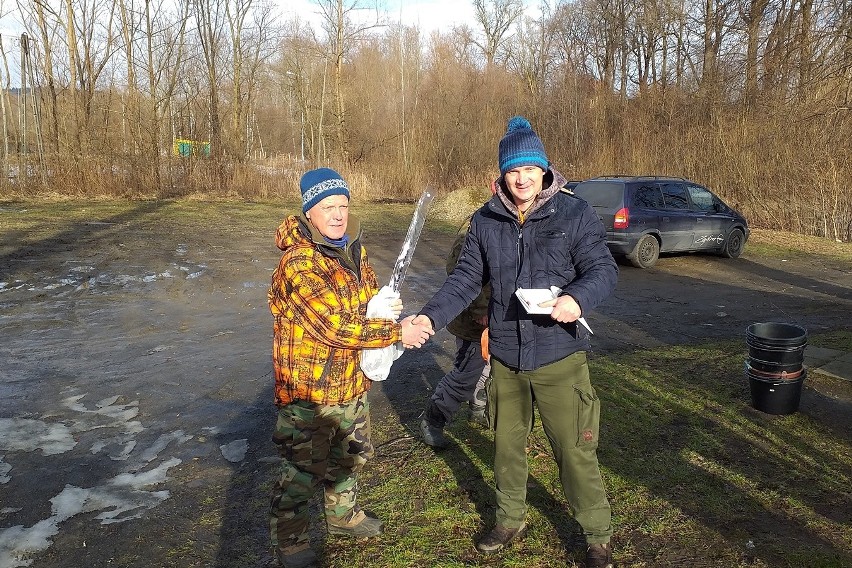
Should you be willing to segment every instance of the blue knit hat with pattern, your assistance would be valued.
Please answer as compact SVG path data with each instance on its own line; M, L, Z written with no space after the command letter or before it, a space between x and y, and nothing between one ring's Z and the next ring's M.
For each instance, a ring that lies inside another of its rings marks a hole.
M549 161L545 153L543 144L532 128L528 120L521 116L514 116L508 122L507 131L499 143L498 150L498 158L501 175L514 168L531 165L539 167L546 171L549 166Z
M330 196L337 195L343 195L350 199L349 187L343 179L341 175L332 169L328 168L319 168L306 172L302 177L300 183L300 187L302 198L302 213L306 212L323 199Z

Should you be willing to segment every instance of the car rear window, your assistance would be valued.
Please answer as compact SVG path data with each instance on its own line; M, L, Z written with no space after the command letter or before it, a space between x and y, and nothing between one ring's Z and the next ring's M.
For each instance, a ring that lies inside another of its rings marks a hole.
M661 186L665 202L667 208L672 209L689 209L689 202L685 188L679 183L662 183Z
M578 184L573 190L574 194L583 199L592 206L610 209L619 209L622 205L624 189L624 184L617 182L595 181L586 181Z

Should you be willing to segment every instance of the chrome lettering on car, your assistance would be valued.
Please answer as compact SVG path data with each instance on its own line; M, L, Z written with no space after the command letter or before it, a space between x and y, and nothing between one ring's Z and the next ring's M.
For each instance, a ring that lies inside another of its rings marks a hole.
M696 238L695 241L698 244L703 244L709 242L713 242L720 243L724 241L724 236L720 234L721 235L715 236L711 236L707 235Z

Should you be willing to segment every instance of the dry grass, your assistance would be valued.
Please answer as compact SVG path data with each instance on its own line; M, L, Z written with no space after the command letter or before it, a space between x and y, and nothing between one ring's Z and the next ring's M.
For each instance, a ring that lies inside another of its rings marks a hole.
M748 247L753 250L759 249L762 253L773 254L818 255L836 260L847 261L852 261L852 243L846 242L840 242L824 238L783 231L752 228L749 236Z
M431 208L430 215L434 218L450 223L460 223L463 221L481 206L490 197L490 193L485 187L478 187L470 186L449 192L446 196L437 198Z

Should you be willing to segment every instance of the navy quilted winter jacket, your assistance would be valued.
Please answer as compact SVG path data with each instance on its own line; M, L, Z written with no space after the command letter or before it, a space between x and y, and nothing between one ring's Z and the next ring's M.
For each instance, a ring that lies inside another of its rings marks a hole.
M606 244L605 229L593 209L583 200L560 190L535 211L520 225L514 213L496 195L475 213L458 263L441 288L420 311L431 319L436 330L444 327L478 295L483 281L491 282L492 294L489 309L489 346L491 355L510 368L521 370L533 370L590 347L588 332L576 323L560 324L547 315L529 315L514 295L516 288L546 288L557 286L576 300L585 316L597 307L616 287L618 268ZM552 169L546 178L560 185L565 179Z

